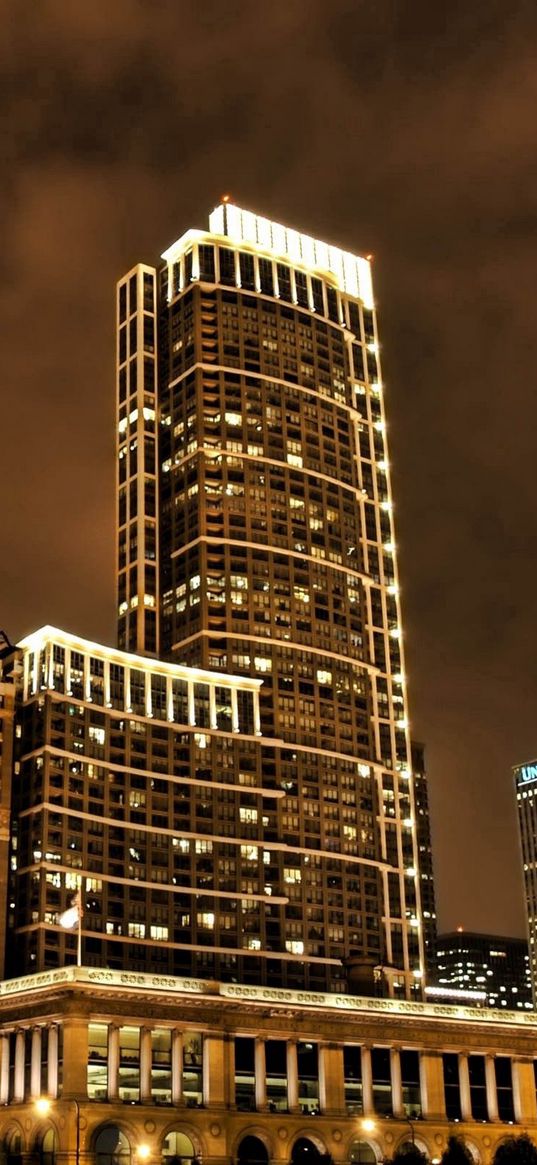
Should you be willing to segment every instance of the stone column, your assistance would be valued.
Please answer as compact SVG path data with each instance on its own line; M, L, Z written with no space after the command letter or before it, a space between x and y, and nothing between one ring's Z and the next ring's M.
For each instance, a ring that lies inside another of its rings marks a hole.
M183 1100L183 1033L179 1030L175 1028L172 1032L171 1051L172 1102L175 1106L181 1104Z
M47 1088L48 1096L53 1099L57 1098L58 1092L58 1028L56 1024L52 1024L48 1030L47 1078Z
M374 1111L373 1088L371 1052L370 1046L362 1046L361 1053L362 1087L362 1095L364 1116L374 1116Z
M345 1110L343 1049L340 1045L320 1043L319 1048L319 1101L321 1113L332 1115L341 1115Z
M471 1097L469 1074L468 1054L465 1052L461 1052L458 1057L461 1116L464 1121L472 1121Z
M392 1047L390 1050L390 1068L393 1116L399 1118L404 1117L402 1085L400 1051L398 1047Z
M266 1054L265 1039L258 1036L255 1040L255 1105L257 1111L267 1111L266 1065Z
M225 1044L223 1035L219 1033L212 1033L204 1036L203 1041L203 1105L208 1108L224 1108L226 1104Z
M0 1104L7 1104L9 1100L9 1033L2 1033L0 1036Z
M41 1094L41 1062L42 1040L42 1032L40 1027L37 1026L32 1029L31 1040L31 1055L30 1078L30 1099L37 1099Z
M291 1039L287 1041L287 1081L288 1103L289 1112L300 1112L299 1101L299 1089L298 1068L297 1045L296 1040Z
M117 1101L119 1093L119 1027L111 1023L108 1028L108 1068L107 1097L108 1101Z
M142 1027L140 1031L140 1099L141 1103L151 1103L151 1098L152 1041L152 1035L151 1028L147 1027Z
M422 1110L424 1118L434 1120L445 1120L446 1116L443 1065L442 1053L426 1051L419 1054L420 1078L420 1086Z
M25 1038L26 1034L23 1029L18 1029L16 1033L15 1048L14 1082L13 1099L16 1103L24 1101L25 1081Z
M489 1054L485 1056L485 1071L488 1115L489 1121L499 1121L497 1091L494 1056Z
M537 1102L533 1062L529 1059L518 1059L512 1058L512 1075L513 1097L515 1120L519 1123L533 1122L537 1120Z
M66 1017L63 1023L63 1094L65 1098L76 1097L87 1098L88 1033L88 1020L70 1017Z

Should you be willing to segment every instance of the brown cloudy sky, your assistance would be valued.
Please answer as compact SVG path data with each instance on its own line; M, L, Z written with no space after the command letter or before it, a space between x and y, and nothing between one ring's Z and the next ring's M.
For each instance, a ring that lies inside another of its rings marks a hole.
M413 731L427 743L441 924L522 933L522 906L510 765L537 754L537 477L536 473L537 361L535 286L537 279L537 6L530 0L275 0L269 5L250 0L45 0L38 4L1 0L0 104L4 129L0 178L0 260L2 533L0 563L0 622L14 638L47 621L107 641L113 641L113 285L125 268L141 258L151 261L188 226L201 226L222 192L230 190L241 204L353 250L375 253L396 498Z

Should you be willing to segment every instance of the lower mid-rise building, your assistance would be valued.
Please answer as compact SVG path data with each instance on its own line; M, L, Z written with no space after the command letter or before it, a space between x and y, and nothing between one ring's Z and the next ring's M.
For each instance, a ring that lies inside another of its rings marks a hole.
M269 1165L376 1165L413 1141L434 1164L439 1161L449 1136L455 1132L467 1144L476 1165L488 1165L500 1141L520 1130L537 1137L536 1079L537 1019L531 1014L318 993L73 966L0 983L0 1149L9 1165L31 1160L44 1165L123 1165L147 1162L165 1165Z
M532 997L528 950L526 940L509 937L475 933L460 928L456 931L438 936L437 957L437 985L447 995L448 990L467 992L468 1003L472 991L475 995L476 1006L484 1004L494 1008L506 1008L511 1011L532 1009ZM429 992L434 993L436 987L431 987Z

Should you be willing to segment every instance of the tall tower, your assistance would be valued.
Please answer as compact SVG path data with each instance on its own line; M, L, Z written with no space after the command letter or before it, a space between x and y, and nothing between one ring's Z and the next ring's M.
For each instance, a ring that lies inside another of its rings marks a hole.
M260 734L275 745L270 778L282 792L275 817L258 817L259 836L294 849L297 875L286 874L293 905L286 924L300 951L317 950L342 958L362 976L370 965L394 993L416 991L423 975L418 848L407 716L392 505L378 339L369 262L224 202L210 216L208 232L189 230L164 253L161 269L137 265L118 284L118 593L119 647L127 651L161 655L172 662L262 679Z
M529 958L534 1007L537 1006L537 759L515 767L513 771L517 803L517 816L521 851Z

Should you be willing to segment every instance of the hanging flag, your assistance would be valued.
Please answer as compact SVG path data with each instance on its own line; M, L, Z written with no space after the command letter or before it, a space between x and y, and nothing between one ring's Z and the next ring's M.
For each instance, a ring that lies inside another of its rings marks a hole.
M80 890L73 900L72 904L66 911L59 915L58 919L59 925L66 929L73 929L79 924L82 916Z

